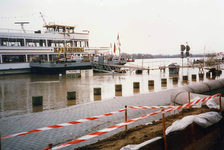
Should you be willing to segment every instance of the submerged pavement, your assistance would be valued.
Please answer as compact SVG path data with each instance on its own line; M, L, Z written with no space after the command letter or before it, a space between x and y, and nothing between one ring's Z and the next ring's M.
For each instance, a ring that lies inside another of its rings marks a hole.
M72 121L85 118L103 114L118 110L124 108L125 105L130 106L141 106L148 105L146 106L161 105L166 105L170 103L170 95L174 89L156 92L155 92L127 97L117 97L112 99L101 101L97 101L85 104L77 105L66 108L55 110L49 110L42 112L13 116L0 119L0 128L1 136L5 136L21 132L23 132L35 129ZM124 111L113 115L90 121L78 124L40 132L34 133L6 139L2 139L2 149L7 150L24 150L31 149L29 150L42 149L48 147L48 143L52 143L54 145L62 144L69 141L88 134L101 129L105 128L118 123L124 122ZM88 144L93 143L110 136L125 129L121 128L116 130L94 138L87 141L76 144L63 149L71 149ZM137 109L133 110L128 108L128 120L145 115L156 110ZM153 120L161 118L161 115L157 115L142 120L127 126L128 128L136 126L140 124L144 124Z

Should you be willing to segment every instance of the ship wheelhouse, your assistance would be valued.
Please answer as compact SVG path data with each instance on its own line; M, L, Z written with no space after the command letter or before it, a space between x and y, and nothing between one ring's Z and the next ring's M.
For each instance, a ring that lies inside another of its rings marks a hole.
M26 31L25 33L19 30L0 29L0 63L27 63L37 58L43 61L54 61L57 59L59 48L62 48L66 46L65 51L67 56L72 55L79 55L84 53L84 49L89 47L89 32L83 32L79 33L75 32L75 27L71 26L59 25L54 24L52 25L48 25L44 26L46 30L43 34L40 30L36 31Z

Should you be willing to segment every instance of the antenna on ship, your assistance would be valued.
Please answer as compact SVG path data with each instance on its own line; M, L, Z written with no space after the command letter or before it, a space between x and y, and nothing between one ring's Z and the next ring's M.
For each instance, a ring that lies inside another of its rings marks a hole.
M15 24L20 24L21 25L21 29L22 29L25 34L26 32L24 28L24 24L29 24L29 22L15 22Z

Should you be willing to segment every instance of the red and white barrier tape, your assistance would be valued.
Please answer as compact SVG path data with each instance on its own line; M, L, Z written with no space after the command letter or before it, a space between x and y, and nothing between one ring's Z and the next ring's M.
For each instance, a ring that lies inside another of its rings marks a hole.
M135 109L164 109L176 107L177 106L130 106L126 108Z
M108 116L121 112L125 111L125 109L120 109L120 110L112 112L97 116L90 117L82 119L76 120L77 121L72 121L68 122L55 125L53 125L49 126L36 129L24 132L22 132L6 136L0 137L3 139L10 138L12 137L24 135L32 133L44 131L53 129L58 128L64 127L76 124L83 123L89 121L98 119L103 117Z
M162 112L164 113L166 112L170 112L174 110L177 110L183 108L188 108L192 105L195 105L201 102L203 102L207 100L211 100L211 99L216 97L220 95L219 94L215 94L215 95L192 101L192 102L179 106L165 106L170 109L164 110L162 110L151 113L134 119L129 120L125 122L114 125L103 129L87 135L83 136L79 138L63 144L53 147L52 150L55 150L67 147L68 146L82 142L104 134L110 132L114 130L125 126L126 125L130 124L134 122L136 122L145 118L151 116L158 114ZM164 109L164 107L156 106L131 106L127 108L131 108L136 109L140 108L145 109L149 108L151 109L155 109L159 107L163 109ZM49 150L51 149L47 148L43 150Z
M94 120L107 116L113 115L113 114L125 111L125 109L120 109L120 110L112 112L97 116L90 117L88 118L80 119L78 120L65 123L58 124L36 129L24 132L22 132L6 136L0 137L3 139L10 138L12 137L24 135L32 133L44 131L53 129L58 128L64 127L76 124L83 123L89 121ZM215 95L207 97L193 101L190 102L180 106L130 106L127 108L134 109L165 109L169 108L170 109L166 111L169 112L171 112L170 111L179 109L183 108L187 108L191 106L191 105L195 105L201 102L203 102L212 98L214 98L220 95L221 94L215 94Z
M104 134L110 132L114 130L125 126L126 125L136 122L145 118L151 116L158 114L162 112L162 110L161 110L154 112L140 117L129 120L125 122L114 125L111 126L100 130L89 134L81 137L77 139L71 141L54 147L50 149L55 150L67 147L68 146L82 142ZM47 149L43 149L46 150L50 150L49 148L45 148Z
M173 109L176 110L183 108L188 108L192 105L195 105L199 103L203 103L204 102L212 99L213 98L220 96L220 94L214 94L216 95L206 97L202 99L195 100L185 104L179 106Z
M64 127L77 124L82 123L89 121L94 120L107 116L113 115L113 114L125 111L125 109L120 109L120 110L112 112L97 116L95 116L87 118L81 119L74 121L58 124L40 128L31 130L29 131L22 132L10 135L1 137L3 139L10 138L12 137L26 135L32 133L44 131L53 129L58 128ZM135 106L131 106L127 108L134 109L140 109L138 108L145 109L155 109L168 108L172 108L172 106Z

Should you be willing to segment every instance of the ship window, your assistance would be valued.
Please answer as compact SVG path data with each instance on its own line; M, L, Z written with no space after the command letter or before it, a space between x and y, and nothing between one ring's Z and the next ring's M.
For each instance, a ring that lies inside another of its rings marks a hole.
M40 40L30 39L26 39L26 46L31 47L46 47L46 40Z
M50 47L52 46L52 40L47 40L47 46Z
M19 39L7 38L1 38L0 41L0 46L23 46L24 44L24 40L23 39Z
M87 40L86 43L86 47L89 47L89 44Z
M77 41L74 41L75 47L77 47Z
M25 62L25 55L2 55L3 64L4 63L10 63L21 62Z
M0 42L1 46L7 46L8 40L7 38L1 38L1 44Z

